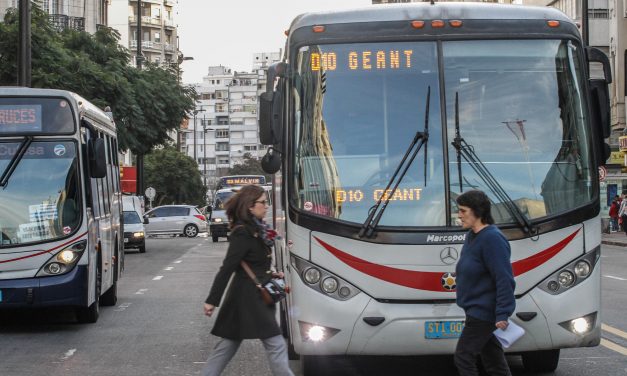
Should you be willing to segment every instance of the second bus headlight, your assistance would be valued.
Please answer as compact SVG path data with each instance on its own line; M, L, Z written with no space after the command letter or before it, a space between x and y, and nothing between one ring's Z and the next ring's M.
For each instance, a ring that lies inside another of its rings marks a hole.
M36 276L40 277L61 275L66 273L73 269L76 264L77 263L86 247L86 241L84 240L73 244L63 249L48 260L37 273Z

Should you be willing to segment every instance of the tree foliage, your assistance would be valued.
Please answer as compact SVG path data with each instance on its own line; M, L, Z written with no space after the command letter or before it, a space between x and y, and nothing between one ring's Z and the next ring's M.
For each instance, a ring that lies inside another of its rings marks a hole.
M243 157L243 163L236 164L228 170L227 175L264 175L269 183L271 179L271 175L265 173L262 168L260 161L254 158L250 153L246 153Z
M154 150L145 156L145 177L146 185L155 188L156 192L155 205L174 204L189 204L201 206L206 206L206 187L203 185L200 172L196 163L193 158L187 156L177 151L172 147L167 147Z
M195 108L196 91L192 87L180 86L175 69L164 69L148 63L143 71L131 66L129 50L117 44L121 36L112 28L102 28L94 34L67 29L58 33L49 20L48 15L34 3L32 10L32 87L61 89L73 91L102 108L110 106L118 127L119 144L121 149L129 149L136 154L145 154L155 146L167 144L170 139L167 132L178 128L184 116ZM0 85L15 85L17 81L19 19L17 9L9 8L0 27Z

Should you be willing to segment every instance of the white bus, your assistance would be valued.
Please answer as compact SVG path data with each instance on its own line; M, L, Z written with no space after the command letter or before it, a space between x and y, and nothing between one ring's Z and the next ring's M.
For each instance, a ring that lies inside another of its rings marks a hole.
M99 317L99 305L115 305L117 298L117 283L124 267L123 237L121 225L121 197L117 151L116 127L112 119L85 99L71 92L57 90L2 87L0 91L0 229L0 309L58 306L75 306L78 322L95 323Z
M511 243L517 309L512 319L528 333L507 351L520 355L527 370L550 371L558 366L560 348L594 346L600 344L600 232L598 168L610 154L603 139L609 136L609 104L606 87L611 78L607 57L584 45L576 25L562 13L552 8L446 2L374 6L357 10L304 14L294 20L289 30L284 59L269 69L267 90L260 97L260 142L273 146L261 162L267 173L275 173L276 223L282 238L276 242L277 266L284 271L293 290L281 307L281 321L291 349L300 356L306 374L318 374L320 355L397 355L452 354L464 323L464 313L455 303L455 266L466 234L458 224L455 197L471 188L486 191L493 203L493 217ZM601 63L605 79L589 79L589 62Z

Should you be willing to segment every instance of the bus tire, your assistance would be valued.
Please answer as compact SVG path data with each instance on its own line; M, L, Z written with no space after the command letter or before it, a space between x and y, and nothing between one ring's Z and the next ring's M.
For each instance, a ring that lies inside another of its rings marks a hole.
M198 229L195 225L191 224L189 224L184 227L184 235L190 238L193 238L197 236L198 234Z
M101 272L100 259L98 259L97 272L96 270L95 293L95 300L90 306L86 307L78 307L76 310L76 314L78 322L82 324L87 323L96 323L99 317L99 313L101 281Z
M138 249L140 254L141 253L145 253L146 251L146 246L144 245L142 247L141 245Z
M104 293L100 299L101 306L114 306L117 302L117 283L119 276L119 263L118 251L116 248L115 253L115 262L113 271L114 273L112 286Z
M219 237L215 235L212 235L212 240L214 243L219 241Z
M304 376L317 376L324 375L324 372L321 367L320 362L322 358L321 356L301 355L300 360L301 374Z
M555 350L548 350L529 352L522 353L522 359L523 365L526 371L531 372L553 372L557 368L559 361L560 350L559 349Z

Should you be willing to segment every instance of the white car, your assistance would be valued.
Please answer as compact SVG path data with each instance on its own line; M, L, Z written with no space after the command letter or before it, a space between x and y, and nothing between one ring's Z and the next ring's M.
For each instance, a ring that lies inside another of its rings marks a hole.
M206 217L199 211L197 207L189 205L165 205L153 209L147 212L144 217L148 219L148 223L144 225L147 235L154 235L167 234L174 235L184 235L188 237L195 237L201 232L207 232L207 226Z

